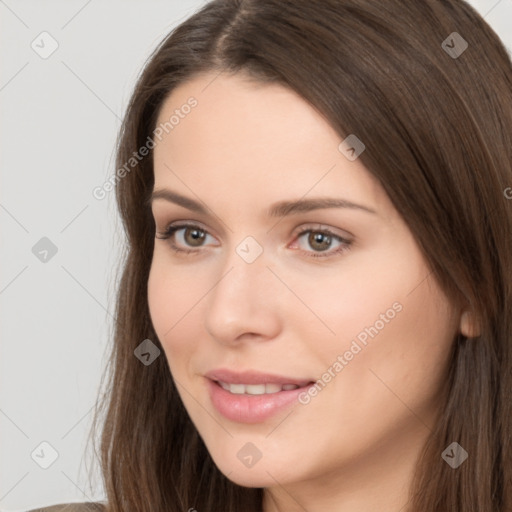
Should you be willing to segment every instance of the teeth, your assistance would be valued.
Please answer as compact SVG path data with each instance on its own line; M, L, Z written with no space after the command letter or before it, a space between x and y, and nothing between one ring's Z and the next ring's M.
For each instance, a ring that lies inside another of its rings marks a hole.
M268 383L269 384L265 384L265 393L274 393L279 392L282 390L282 386L278 384Z
M282 386L283 390L292 390L298 388L299 386L292 384L286 384Z
M252 385L238 384L230 384L219 381L218 382L222 388L234 394L244 394L257 395L277 393L277 392L291 390L296 389L300 386L293 384L287 384L281 385L272 383Z

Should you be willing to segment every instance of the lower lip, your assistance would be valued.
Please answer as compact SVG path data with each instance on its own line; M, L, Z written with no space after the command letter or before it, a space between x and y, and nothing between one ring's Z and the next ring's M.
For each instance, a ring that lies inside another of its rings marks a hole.
M298 401L299 395L307 390L313 383L296 389L261 395L234 394L224 389L216 382L207 378L211 401L220 414L232 421L240 423L257 423L262 422L294 403Z

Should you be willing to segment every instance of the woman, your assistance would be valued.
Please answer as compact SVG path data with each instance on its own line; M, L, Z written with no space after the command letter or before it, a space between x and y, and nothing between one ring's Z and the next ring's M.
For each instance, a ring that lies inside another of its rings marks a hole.
M153 53L134 90L119 139L115 192L129 243L119 291L108 400L98 405L107 411L100 443L108 511L289 511L346 510L486 512L512 510L511 412L512 366L512 63L501 41L476 12L462 0L409 2L394 0L213 0L174 30Z

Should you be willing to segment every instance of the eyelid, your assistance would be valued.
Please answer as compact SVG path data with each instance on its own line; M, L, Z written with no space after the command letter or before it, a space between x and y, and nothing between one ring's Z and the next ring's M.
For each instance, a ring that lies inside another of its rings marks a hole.
M347 230L343 230L329 226L325 224L317 222L302 224L292 231L292 236L295 237L307 230L316 230L320 231L324 230L332 232L335 235L346 240L352 240L355 236ZM164 234L172 227L197 227L204 231L212 236L214 236L209 228L205 227L205 225L198 221L179 220L175 220L166 224L165 225L163 231L159 234Z
M342 230L338 228L335 228L325 224L316 222L318 223L309 223L301 224L297 229L292 232L292 236L297 237L305 231L327 231L331 233L335 236L339 237L347 241L351 241L355 238L353 234L346 230Z
M198 221L191 221L184 219L180 219L169 222L165 224L163 230L158 234L164 235L172 228L180 229L189 227L193 228L195 227L200 229L208 235L213 236L211 237L217 238L217 236L213 234L211 229L206 227L205 225Z
M344 231L348 236L336 232L340 230L320 223L307 223L301 225L293 231L293 240L292 244L298 242L299 237L303 236L309 232L323 232L336 239L340 243L340 247L333 250L329 249L325 251L310 251L298 248L299 252L306 255L306 257L321 258L326 258L334 257L351 249L355 237L351 233ZM208 236L216 237L199 222L182 220L180 221L173 221L167 224L163 233L157 233L162 236L156 237L165 240L170 240L169 244L175 252L183 254L199 254L205 246L201 246L193 248L181 248L176 243L171 240L177 231L188 228L198 228Z

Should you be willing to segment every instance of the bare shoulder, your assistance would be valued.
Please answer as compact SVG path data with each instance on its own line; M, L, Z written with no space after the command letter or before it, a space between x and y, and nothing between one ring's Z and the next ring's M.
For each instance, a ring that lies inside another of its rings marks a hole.
M95 502L83 502L79 503L75 503L59 504L54 505L30 510L29 512L106 512L106 507L103 503Z

